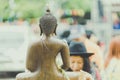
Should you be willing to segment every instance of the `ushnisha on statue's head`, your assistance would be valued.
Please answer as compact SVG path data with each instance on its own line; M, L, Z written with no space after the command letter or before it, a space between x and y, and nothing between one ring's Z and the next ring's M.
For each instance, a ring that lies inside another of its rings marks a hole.
M51 14L49 9L47 9L46 12L46 14L40 18L40 22L39 26L41 30L41 34L40 35L44 34L43 33L48 36L48 35L52 34L56 34L57 20L52 14Z

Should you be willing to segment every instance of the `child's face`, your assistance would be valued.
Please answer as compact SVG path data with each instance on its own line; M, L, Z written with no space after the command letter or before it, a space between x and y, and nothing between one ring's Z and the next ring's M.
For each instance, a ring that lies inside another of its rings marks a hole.
M84 62L83 63L83 58L79 56L70 56L70 68L74 71L78 71L82 70Z

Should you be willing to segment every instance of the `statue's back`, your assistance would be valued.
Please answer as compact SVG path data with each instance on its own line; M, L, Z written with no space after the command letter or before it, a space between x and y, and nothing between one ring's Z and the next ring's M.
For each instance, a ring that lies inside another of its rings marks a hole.
M21 78L20 80L66 80L66 79L60 70L59 70L57 65L56 64L56 57L58 54L60 52L65 53L62 51L66 51L63 49L66 49L67 45L66 43L61 40L59 40L55 38L49 38L45 39L41 38L40 41L37 42L31 45L30 49L28 51L27 59L26 64L26 68L32 72L34 73L22 73L21 75L25 76L23 78L23 79Z
M69 68L69 52L68 45L64 42L54 37L56 33L55 33L57 25L57 21L55 17L50 13L50 10L47 10L47 13L40 19L40 23L39 26L41 30L41 36L40 40L31 45L29 49L28 50L27 58L26 63L26 67L29 72L28 74L28 72L22 73L17 75L16 79L19 80L66 80L66 79L62 73L61 70L59 70L56 64L56 57L58 54L60 52L63 62L62 68L65 69Z
M67 44L62 41L55 38L47 38L49 39L41 40L37 43L36 44L37 50L38 48L37 52L38 50L38 54L39 58L38 56L39 61L38 65L39 63L39 71L40 71L38 75L37 76L42 78L38 80L45 80L43 79L50 80L65 80L64 76L60 71L58 68L57 64L56 66L56 62L55 59L56 61L56 56L57 56L59 52L61 52L64 47L64 46Z

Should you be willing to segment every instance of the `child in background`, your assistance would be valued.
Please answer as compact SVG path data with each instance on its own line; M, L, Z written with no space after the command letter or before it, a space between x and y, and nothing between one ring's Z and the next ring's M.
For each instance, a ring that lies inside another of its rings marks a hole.
M85 80L93 80L91 74L90 76L91 72L91 71L89 59L88 57L94 54L92 53L88 53L87 54L86 49L83 43L79 42L71 42L70 45L70 69L69 67L68 71L79 72L81 72L83 75L80 76L83 77L83 78L87 76L87 79Z

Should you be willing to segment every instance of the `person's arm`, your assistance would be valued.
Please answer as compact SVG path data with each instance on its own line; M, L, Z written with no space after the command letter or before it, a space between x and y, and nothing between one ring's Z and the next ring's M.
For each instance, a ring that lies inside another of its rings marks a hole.
M68 43L64 43L62 48L60 52L61 52L62 61L63 61L62 69L66 69L65 70L69 68L70 64L69 60L70 61L69 57L70 59L69 48L67 44Z
M37 70L38 64L38 56L36 52L37 52L36 49L36 47L32 45L28 50L26 64L26 68L31 72L33 72Z

